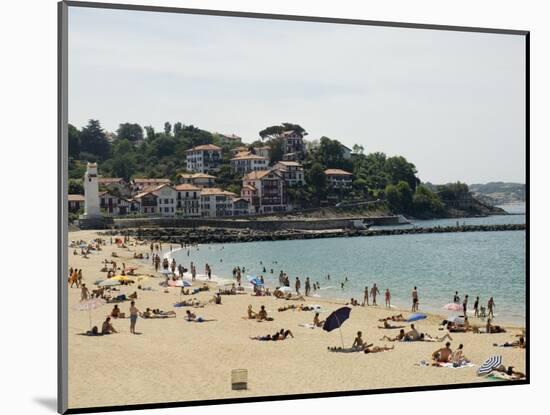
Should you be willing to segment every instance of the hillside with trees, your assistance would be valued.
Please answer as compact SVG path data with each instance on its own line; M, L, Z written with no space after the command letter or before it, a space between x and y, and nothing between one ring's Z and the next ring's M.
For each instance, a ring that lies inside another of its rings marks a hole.
M166 122L162 131L157 131L151 126L143 127L135 123L121 123L115 132L105 132L98 120L91 120L81 129L69 124L69 192L83 194L82 179L88 162L99 162L100 174L105 177L119 177L128 181L135 177L156 178L167 178L175 182L178 174L186 171L186 150L199 145L214 144L222 148L223 161L216 180L219 187L240 194L242 177L232 172L229 163L234 148L245 145L252 153L257 146L270 146L270 164L280 161L283 155L282 134L288 131L298 132L303 136L307 136L307 132L300 124L286 123L266 127L258 133L258 139L249 144L226 140L219 134L203 130L193 125ZM350 205L379 200L384 204L388 212L399 213L415 217L443 217L449 214L444 202L452 193L428 184L422 184L415 165L401 156L388 156L382 152L366 153L363 146L354 145L351 154L346 154L346 147L337 139L323 136L319 139L307 141L307 154L302 162L306 181L305 186L288 187L288 196L293 205L303 209L334 205L338 202ZM352 190L343 193L332 189L328 184L324 169L342 169L353 174ZM467 186L459 190L468 192Z

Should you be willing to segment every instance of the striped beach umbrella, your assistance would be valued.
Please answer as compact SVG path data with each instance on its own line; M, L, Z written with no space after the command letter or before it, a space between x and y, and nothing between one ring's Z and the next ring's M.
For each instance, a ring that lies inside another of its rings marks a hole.
M482 376L487 375L492 371L502 365L502 356L498 355L495 355L490 357L484 362L482 364L479 368L477 372L478 376Z
M449 303L442 307L442 308L449 311L463 311L463 307L461 304L453 303Z
M92 323L91 312L96 309L101 307L106 304L105 300L101 298L92 298L80 302L71 307L75 310L80 311L88 311L89 315L89 320L90 328L92 328Z

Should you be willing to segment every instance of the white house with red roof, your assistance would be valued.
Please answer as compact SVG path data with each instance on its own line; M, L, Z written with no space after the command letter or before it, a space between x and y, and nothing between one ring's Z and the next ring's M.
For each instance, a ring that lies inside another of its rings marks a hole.
M266 170L269 165L269 158L253 154L248 153L240 153L233 157L230 161L232 171L236 173L244 174L253 171Z
M233 216L233 201L237 196L235 193L229 192L219 188L203 188L200 193L201 215L203 217L220 217Z
M247 174L243 177L241 193L241 197L249 202L253 213L259 214L281 212L290 210L290 206L288 205L285 190L285 182L281 172L275 169L270 170L254 171Z
M340 169L326 169L324 173L326 175L329 186L336 190L351 190L352 186L353 174L344 170Z
M202 188L188 183L182 183L174 187L177 193L176 202L176 212L184 217L201 217L201 192Z
M214 171L218 171L222 160L222 148L212 144L207 144L194 147L186 151L186 170L191 172L202 173L206 173Z
M305 185L304 170L302 164L296 161L280 161L272 167L280 171L285 181L288 186L292 186Z
M164 184L159 186L147 189L134 197L140 204L140 213L147 215L170 216L176 216L177 200L177 190L168 184Z

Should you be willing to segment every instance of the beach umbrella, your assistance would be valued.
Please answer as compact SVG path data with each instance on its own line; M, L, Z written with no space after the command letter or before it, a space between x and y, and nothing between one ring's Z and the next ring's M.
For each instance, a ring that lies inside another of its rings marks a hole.
M73 306L73 309L79 311L87 311L89 312L89 316L90 330L92 327L92 323L91 314L92 310L94 310L101 307L106 304L105 300L101 298L95 298L91 299L85 300Z
M169 280L168 283L169 286L174 287L190 287L193 285L187 281L183 280Z
M342 344L342 348L344 348L343 335L342 337L341 326L344 321L348 319L351 311L351 307L341 307L330 314L326 319L323 325L323 330L329 332L337 328L339 329Z
M110 278L111 280L120 281L134 281L133 279L126 276L120 275L118 275L111 278Z
M463 311L463 307L461 304L453 303L449 303L442 307L442 308L449 311Z
M140 283L141 283L145 281L146 281L151 278L150 276L146 275L143 275L135 277L136 281Z
M88 247L88 244L84 243L82 243L78 246L81 248L85 248Z
M138 269L138 267L136 266L128 266L123 270L126 272L130 272Z
M110 278L111 279L106 279L98 283L98 286L103 287L113 286L120 285L120 281Z
M422 313L416 313L409 316L409 318L405 321L410 322L412 322L425 319L427 318L427 315Z
M158 273L165 275L170 275L174 273L169 269L163 269Z
M279 287L278 290L284 293L291 293L292 291L292 289L291 288L286 286L281 286L283 287Z
M255 278L248 281L250 282L250 283L256 286L263 286L264 284L259 278Z
M502 364L502 356L498 355L495 355L490 357L479 367L477 372L478 376L482 376L487 375L493 370L501 366Z

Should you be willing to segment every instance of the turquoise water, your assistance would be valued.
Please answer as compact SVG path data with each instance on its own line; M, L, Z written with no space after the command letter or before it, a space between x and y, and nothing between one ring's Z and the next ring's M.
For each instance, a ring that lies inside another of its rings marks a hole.
M205 245L196 250L192 248L188 257L186 251L173 251L173 258L187 266L193 260L197 265L198 272L202 272L206 261L212 266L213 274L230 279L233 266L244 266L247 274L263 275L268 286L278 285L279 270L284 270L290 277L292 287L297 275L303 282L307 276L314 282L319 282L322 289L315 294L325 297L348 299L352 297L361 299L365 285L371 286L375 281L381 293L377 303L383 303L383 292L387 287L392 292L392 304L410 308L410 294L413 286L417 285L420 299L420 310L442 312L441 307L452 300L454 292L458 291L461 298L468 293L471 306L476 296L480 296L481 304L485 306L490 296L494 297L496 305L496 321L523 324L525 317L525 282L526 278L525 231L508 231L504 232L477 232L342 238ZM343 290L339 285L348 277ZM263 266L267 267L267 272L263 273ZM331 277L330 282L326 277L328 273Z

